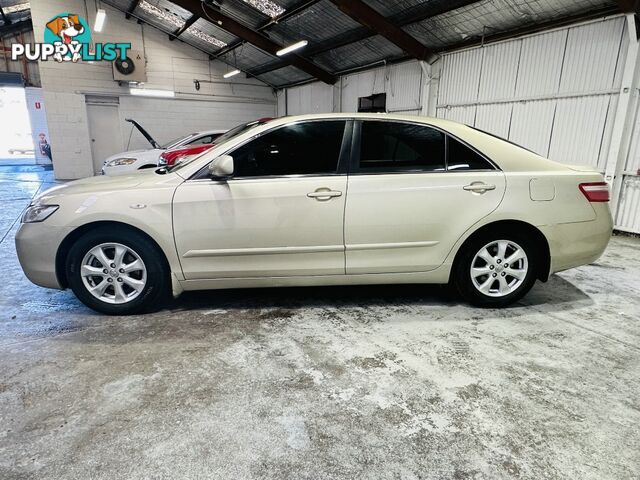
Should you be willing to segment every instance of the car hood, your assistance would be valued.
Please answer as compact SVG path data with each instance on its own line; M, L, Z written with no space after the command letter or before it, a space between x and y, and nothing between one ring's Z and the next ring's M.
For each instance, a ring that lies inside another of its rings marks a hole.
M137 159L148 156L158 156L165 150L159 149L141 149L137 150L134 150L122 152L111 156L105 159L104 162L106 162L120 158L135 158Z
M37 196L32 203L54 203L59 199L67 196L81 194L101 194L113 192L114 193L125 190L129 190L147 185L152 185L160 183L166 183L169 177L156 174L154 169L147 171L137 171L130 175L112 176L96 176L69 182L52 188Z

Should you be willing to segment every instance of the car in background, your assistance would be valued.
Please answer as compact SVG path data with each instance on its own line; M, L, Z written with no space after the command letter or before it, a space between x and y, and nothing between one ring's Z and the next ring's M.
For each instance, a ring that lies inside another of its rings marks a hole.
M163 145L159 145L143 127L137 121L130 119L125 120L132 124L147 140L150 144L152 148L148 149L128 151L113 155L104 161L102 169L102 174L111 176L128 174L134 171L157 167L160 156L167 150L183 146L191 146L209 144L213 143L217 138L226 132L226 130L212 130L197 132L182 136Z
M487 307L504 307L521 299L538 280L547 281L551 274L596 261L605 250L612 232L608 185L595 169L559 163L459 123L441 119L391 114L335 114L287 117L247 126L238 134L219 138L214 148L173 166L116 178L96 177L60 185L39 195L25 211L16 239L18 258L28 278L37 285L52 288L71 288L79 299L94 310L109 314L129 314L159 307L171 290L175 296L186 290L296 286L427 283L452 284L469 303Z
M263 125L273 120L270 116L238 125L219 137L214 144L204 145L195 145L175 148L168 150L161 155L158 164L159 167L173 167L176 163L190 160L190 159L203 153L217 144L225 142L233 137L258 126Z
M171 167L181 161L186 161L193 156L200 155L214 146L214 144L205 144L203 145L192 145L184 147L179 147L168 150L162 153L158 162L158 167Z

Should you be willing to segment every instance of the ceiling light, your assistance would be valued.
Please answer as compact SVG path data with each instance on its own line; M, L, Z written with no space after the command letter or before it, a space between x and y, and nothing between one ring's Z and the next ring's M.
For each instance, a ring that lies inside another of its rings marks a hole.
M281 15L285 12L284 8L270 0L242 0L246 3L265 14L272 18L275 18Z
M303 40L296 43L282 49L276 52L277 56L282 56L299 49L304 47L308 44L308 40Z
M224 78L229 78L234 76L240 73L241 73L241 71L237 69L232 71L231 71L223 75Z
M135 88L130 88L130 94L136 96L162 97L175 97L175 92L170 90L145 89Z
M106 16L106 11L103 9L98 9L96 15L94 26L93 30L97 32L101 32L103 28L105 22Z

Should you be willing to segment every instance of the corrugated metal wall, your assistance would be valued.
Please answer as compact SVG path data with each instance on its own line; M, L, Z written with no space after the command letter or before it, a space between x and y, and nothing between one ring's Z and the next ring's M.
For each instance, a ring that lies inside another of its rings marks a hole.
M438 97L437 116L462 122L507 138L543 155L566 163L595 166L604 169L608 147L608 139L619 92L624 56L626 52L625 18L618 17L452 53L444 56Z
M415 61L375 69L364 72L343 76L338 84L334 87L318 82L298 87L286 89L286 105L284 98L279 97L278 115L293 115L311 113L323 113L336 111L349 112L357 112L359 98L379 93L387 93L387 111L419 115L423 109L422 89L423 75L422 68L419 62Z

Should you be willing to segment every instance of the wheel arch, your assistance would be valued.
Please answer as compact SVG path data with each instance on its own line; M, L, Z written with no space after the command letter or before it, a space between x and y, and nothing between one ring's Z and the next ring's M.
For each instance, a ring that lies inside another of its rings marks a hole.
M535 243L539 246L539 252L542 257L540 265L537 270L537 278L545 283L548 279L551 266L550 246L546 237L541 230L529 223L519 220L498 220L481 226L467 237L458 249L454 258L453 265L450 275L450 279L461 256L464 251L466 246L474 240L478 236L488 232L511 232L516 231L523 234L530 235L535 239Z
M61 286L66 289L69 286L65 267L69 252L74 243L86 233L97 228L105 227L116 228L124 230L133 231L143 236L155 246L161 254L167 268L167 271L171 271L167 255L157 241L147 233L140 229L127 223L115 221L95 221L80 226L69 233L62 241L56 253L55 266L56 275Z

